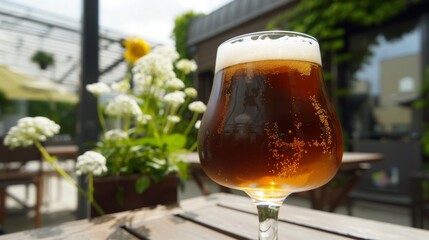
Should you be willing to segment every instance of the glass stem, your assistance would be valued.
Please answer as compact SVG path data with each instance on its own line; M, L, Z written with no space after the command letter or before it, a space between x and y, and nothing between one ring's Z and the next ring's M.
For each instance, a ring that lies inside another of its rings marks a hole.
M254 201L258 211L259 221L259 240L278 240L278 218L279 210L282 204L282 201L278 202L264 201L254 200Z

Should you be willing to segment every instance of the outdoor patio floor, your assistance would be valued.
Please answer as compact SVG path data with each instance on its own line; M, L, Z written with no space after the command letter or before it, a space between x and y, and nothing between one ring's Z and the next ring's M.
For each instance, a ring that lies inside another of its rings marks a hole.
M56 177L49 177L45 188L50 190L45 192L43 208L42 209L43 226L50 226L77 219L74 214L77 203L76 190L66 182ZM352 210L354 216L369 219L403 225L410 226L410 214L408 209L384 204L379 204L360 201L355 201ZM8 198L7 203L8 210L4 227L4 232L9 233L25 230L33 228L32 211L18 209L18 205ZM184 192L179 191L179 200L194 197L202 195L197 186L193 180L189 180L186 184ZM285 202L285 204L297 205L304 207L310 207L309 201L300 197L291 195ZM25 197L25 189L22 185L7 189L9 192L21 198ZM215 192L219 189L213 182L208 185L210 192ZM32 203L31 199L34 199L34 189L30 188L28 202ZM336 212L342 214L346 214L346 208L340 207ZM211 181L205 178L205 182L209 183ZM240 192L233 192L237 194L243 194Z

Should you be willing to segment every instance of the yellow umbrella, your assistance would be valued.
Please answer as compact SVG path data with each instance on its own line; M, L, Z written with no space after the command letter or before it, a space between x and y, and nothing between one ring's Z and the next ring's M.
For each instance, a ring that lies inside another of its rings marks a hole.
M49 80L41 79L35 79L26 75L11 70L4 66L0 66L0 91L2 91L7 99L13 100L17 100L21 99L28 100L47 101L62 102L76 103L78 100L77 94L73 93L69 91L62 85Z

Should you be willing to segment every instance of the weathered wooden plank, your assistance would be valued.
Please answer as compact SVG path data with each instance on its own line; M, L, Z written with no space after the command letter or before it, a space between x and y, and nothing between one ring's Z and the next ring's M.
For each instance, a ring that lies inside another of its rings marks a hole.
M310 212L306 209L289 206L284 206L284 207L280 214L280 218L283 219L304 224L311 227L315 227L344 234L353 236L364 239L379 239L402 240L407 240L411 239L416 240L425 240L429 239L429 231L398 225L376 221L336 214L313 210Z
M163 239L188 240L219 240L223 239L228 240L236 239L210 229L205 227L175 216L174 215L170 215L165 217L145 222L143 225L139 226L134 225L134 229L139 232L143 235L152 240Z
M256 239L258 223L255 206L249 198L220 193L209 196L194 198L181 202L181 207L166 208L161 206L153 209L143 209L110 215L90 221L86 220L74 221L56 226L1 236L0 240L19 239L76 239L136 239L120 226L126 225L151 239L236 239ZM307 209L299 207L284 205L280 211L279 239L398 239L429 240L429 231L341 215ZM181 213L181 217L176 216Z
M66 223L51 227L46 227L38 229L19 232L0 236L0 240L31 239L41 239L39 238L48 239L113 239L136 239L120 227L125 224L131 225L159 218L167 215L175 211L178 207L174 207L169 209L164 206L160 206L152 209L143 209L118 213L105 216L93 219L90 221L85 219ZM119 236L123 238L116 238Z
M244 239L257 239L258 225L258 218L256 215L238 211L218 206L219 205L214 205L210 206L206 206L199 209L195 209L191 211L186 211L180 214L186 218L191 219L197 222L217 228L223 231L231 232L240 236ZM346 237L328 233L296 225L283 222L279 222L279 239L321 239L319 240L352 239Z
M403 240L407 240L411 239L416 240L425 240L429 239L429 231L420 229L393 224L370 220L354 217L309 209L284 204L280 211L279 218L280 220L297 224L311 228L316 228L330 232L335 232L341 235L354 237L358 239L382 239ZM243 201L243 197L228 194L224 194L219 197L220 204L243 211L255 213L256 210L251 201Z

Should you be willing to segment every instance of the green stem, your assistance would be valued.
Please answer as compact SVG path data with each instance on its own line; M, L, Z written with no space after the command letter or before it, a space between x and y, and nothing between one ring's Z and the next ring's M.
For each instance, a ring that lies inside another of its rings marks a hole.
M142 111L143 114L148 114L148 110L150 105L151 100L151 96L149 93L148 95L144 97L143 101L144 103L144 107Z
M156 95L155 95L157 91L156 89L154 90L151 89L151 91L149 91L143 96L141 97L144 97L144 103L143 114L148 114L148 111L151 104L152 99L154 99L154 96L158 96ZM155 79L152 79L150 84L149 85L149 86L153 86L153 84L155 81Z
M167 119L166 122L164 125L164 134L166 135L173 130L176 123L172 122L169 122ZM171 105L168 113L167 111L165 117L168 118L168 116L172 116L176 115L178 108L179 107Z
M186 129L184 133L185 138L188 135L192 128L195 124L197 120L199 114L195 112L194 112L193 116Z
M102 111L102 107L100 103L97 103L97 110L98 116L102 130L104 133L107 129L106 123L103 112Z
M189 103L191 100L191 98L190 97L186 97L185 100L184 104L182 104L182 106L180 108L178 115L181 116L182 116Z
M88 178L88 190L89 194L88 199L91 203L94 201L94 196L93 179L93 173L89 173Z
M38 149L41 153L44 159L48 161L57 172L68 182L74 186L75 186L79 193L83 195L85 198L89 199L90 197L87 192L79 186L75 180L65 171L59 166L57 162L46 150L42 145L40 142L36 141L35 144ZM97 202L93 201L89 203L91 203L100 215L104 215L105 213L104 212L98 204Z
M94 197L94 190L95 190L93 186L94 186L93 174L91 171L88 176L88 189L89 193L88 200L96 210L99 214L100 216L105 214L104 210L101 207L95 200Z
M159 143L161 140L161 139L156 123L156 122L152 119L148 121L148 124L150 124L152 128L154 137L158 140Z
M130 116L126 115L123 117L123 128L125 132L128 132L130 125Z
M128 135L130 140L132 141L136 139L137 135L136 132L137 134L137 127L133 127L135 128L130 128L128 131Z
M168 134L170 128L171 122L167 121L167 122L164 128L163 129L163 134L166 135Z
M196 150L197 146L197 141L195 141L191 147L189 149L190 152L194 152Z
M173 106L170 104L168 104L165 109L165 113L164 111L161 121L161 129L165 128L165 125L166 127L168 120L167 122L167 118L172 110Z

